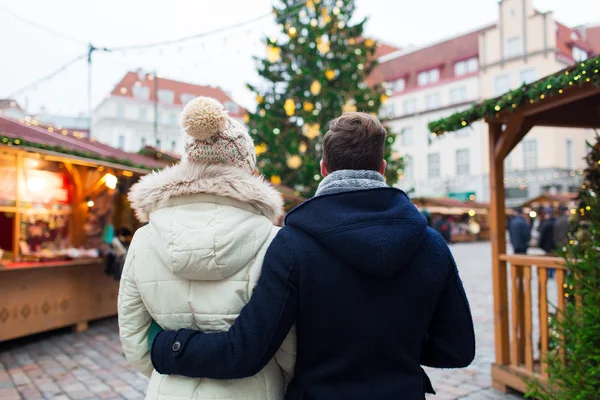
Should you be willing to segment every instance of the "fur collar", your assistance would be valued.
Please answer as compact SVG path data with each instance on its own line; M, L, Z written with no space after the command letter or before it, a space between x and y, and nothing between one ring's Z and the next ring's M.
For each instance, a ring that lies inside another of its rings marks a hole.
M170 199L195 194L207 194L230 198L251 205L260 213L269 219L272 223L277 224L283 213L283 201L280 193L261 177L249 175L241 169L226 165L205 165L190 163L185 161L175 165L142 177L139 182L133 185L128 195L131 206L139 220L144 223L149 221L149 216L152 211L162 208Z

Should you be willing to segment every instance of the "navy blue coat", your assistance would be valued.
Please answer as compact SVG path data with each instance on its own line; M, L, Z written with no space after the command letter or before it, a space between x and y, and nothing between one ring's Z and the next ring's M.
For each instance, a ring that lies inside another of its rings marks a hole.
M474 359L475 341L470 310L456 266L448 247L439 234L427 226L426 220L402 191L391 188L382 188L321 196L308 200L288 214L285 227L280 230L266 254L261 277L252 298L228 332L207 334L191 330L163 331L155 339L151 352L153 365L159 373L219 379L240 378L254 375L264 367L273 356L295 322L297 327L297 358L294 377L287 390L286 399L351 400L424 399L425 393L434 391L421 365L445 368L465 367Z
M531 232L530 227L526 221L522 216L514 216L510 221L508 229L509 231L509 236L515 253L520 253L525 254L529 246L529 243L531 239Z

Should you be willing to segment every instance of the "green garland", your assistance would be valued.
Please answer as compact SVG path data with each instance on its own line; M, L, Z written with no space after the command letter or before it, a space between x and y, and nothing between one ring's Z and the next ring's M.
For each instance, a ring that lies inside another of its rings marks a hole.
M482 102L473 104L471 108L464 111L455 113L448 117L433 121L428 124L429 131L435 135L440 135L446 132L454 132L470 125L477 121L487 117L493 117L497 114L504 111L512 111L524 105L536 103L550 97L559 95L571 86L577 85L582 86L588 83L600 86L600 55L575 65L565 70L549 76L541 80L521 87L511 91L500 97L486 100Z
M69 149L59 145L57 146L53 146L42 143L31 142L23 139L9 137L0 134L0 144L10 147L25 147L39 149L82 158L99 161L103 161L129 167L151 171L153 169L144 165L134 163L126 159L119 159L112 157L103 157L93 153Z

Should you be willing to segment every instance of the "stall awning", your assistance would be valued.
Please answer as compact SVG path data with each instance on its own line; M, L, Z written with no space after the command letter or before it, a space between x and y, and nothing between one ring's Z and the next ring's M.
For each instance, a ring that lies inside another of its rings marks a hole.
M150 170L164 167L166 163L138 154L129 153L81 136L74 136L72 131L61 130L51 127L44 128L36 126L29 122L22 122L0 115L0 145L8 146L25 150L37 150L43 152L50 152L72 157L98 162L107 162L123 168L123 169L132 168L143 170Z
M521 207L530 207L536 204L546 204L550 203L567 204L575 201L578 195L577 193L566 193L556 194L544 193L537 197L531 199L522 204Z
M412 198L411 201L421 210L425 209L432 214L457 215L467 214L472 210L479 214L487 214L490 206L486 203L481 203L469 201L467 202L446 198L432 198L423 197L419 198Z

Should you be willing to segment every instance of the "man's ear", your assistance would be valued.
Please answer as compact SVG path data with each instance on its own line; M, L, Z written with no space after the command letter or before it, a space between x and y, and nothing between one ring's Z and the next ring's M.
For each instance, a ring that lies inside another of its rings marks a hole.
M320 168L321 174L323 177L324 178L328 176L329 174L329 173L325 165L323 160L321 158L320 164Z
M387 164L386 160L383 160L379 173L382 175L385 175L386 167L387 169Z

